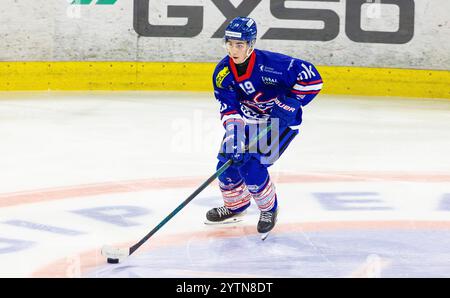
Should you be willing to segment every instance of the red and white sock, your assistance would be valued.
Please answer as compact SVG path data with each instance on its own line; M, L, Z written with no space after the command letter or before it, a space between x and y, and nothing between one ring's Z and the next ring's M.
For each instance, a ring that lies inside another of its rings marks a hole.
M220 187L222 194L225 206L229 209L234 212L239 212L244 210L238 210L249 205L251 197L251 195L245 183L242 180L236 187L236 184L232 185L228 185L226 186L220 183Z
M275 206L276 202L276 192L274 184L271 182L270 178L268 178L265 184L259 192L255 193L251 193L258 207L261 211L268 211L272 210Z

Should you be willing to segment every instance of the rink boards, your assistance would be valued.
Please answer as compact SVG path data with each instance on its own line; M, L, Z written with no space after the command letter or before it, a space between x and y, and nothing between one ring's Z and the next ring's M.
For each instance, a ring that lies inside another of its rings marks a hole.
M215 63L139 62L96 62L0 62L0 90L11 91L30 90L55 90L75 91L94 90L112 90L119 91L142 90L159 90L212 91L212 75ZM399 69L383 68L323 66L318 67L324 81L323 94L346 94L372 96L388 96L434 98L450 98L450 71L440 70Z

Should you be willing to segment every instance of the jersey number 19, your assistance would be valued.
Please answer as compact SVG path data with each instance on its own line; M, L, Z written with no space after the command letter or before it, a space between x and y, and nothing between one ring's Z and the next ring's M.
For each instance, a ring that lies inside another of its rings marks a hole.
M250 82L252 81L247 81L243 83L240 83L239 85L246 94L249 95L255 92L256 91L252 83Z

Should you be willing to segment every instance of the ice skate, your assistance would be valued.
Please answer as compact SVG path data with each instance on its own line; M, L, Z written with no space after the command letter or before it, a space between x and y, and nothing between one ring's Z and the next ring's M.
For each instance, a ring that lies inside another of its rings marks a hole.
M258 232L261 234L261 240L265 240L268 236L270 232L275 226L277 220L278 208L273 212L267 211L263 211L261 212L259 221L257 227Z
M243 220L243 216L246 212L246 210L243 211L238 213L233 213L231 210L224 206L216 208L213 208L207 212L205 224L210 225L230 224L239 222Z

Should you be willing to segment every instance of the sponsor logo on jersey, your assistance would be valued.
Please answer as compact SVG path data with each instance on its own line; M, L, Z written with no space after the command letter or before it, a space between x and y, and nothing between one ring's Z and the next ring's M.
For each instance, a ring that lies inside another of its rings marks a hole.
M259 68L261 72L265 72L274 74L278 75L282 75L284 73L275 70L274 68L266 66L262 64L259 64Z
M297 78L297 79L301 81L310 79L316 76L316 74L313 70L311 65L306 66L303 62L301 65L303 69L304 70L300 72Z
M222 84L225 78L230 72L229 68L226 66L217 74L216 79L216 83L217 87L222 88L223 88Z
M275 102L278 107L285 110L286 111L291 112L295 112L296 109L293 107L288 106L288 105L281 102L277 99L275 99Z
M267 77L263 76L262 79L263 83L267 85L276 85L278 84L278 80L270 77Z

